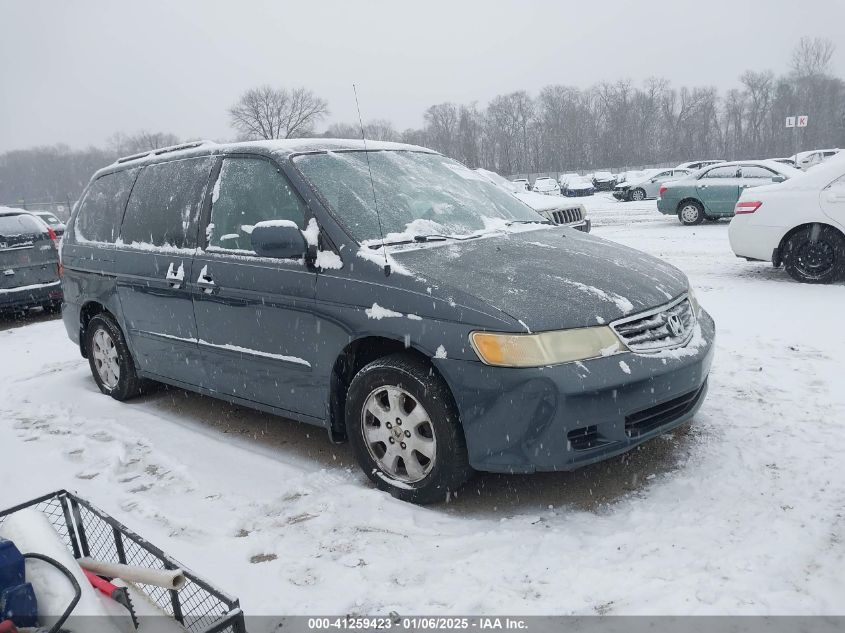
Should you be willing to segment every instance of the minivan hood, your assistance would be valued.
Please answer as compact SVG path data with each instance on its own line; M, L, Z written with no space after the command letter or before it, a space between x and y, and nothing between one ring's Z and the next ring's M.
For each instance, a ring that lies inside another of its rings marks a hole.
M688 290L688 280L681 271L658 259L633 249L565 227L544 227L539 230L490 236L439 246L392 252L393 257L412 273L418 275L457 303L471 307L478 301L498 309L520 322L523 330L538 331L594 326L661 305Z

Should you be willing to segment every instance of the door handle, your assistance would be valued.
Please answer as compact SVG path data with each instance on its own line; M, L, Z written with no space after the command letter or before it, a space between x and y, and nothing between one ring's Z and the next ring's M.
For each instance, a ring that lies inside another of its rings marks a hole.
M703 184L698 186L700 187L698 188L705 189L709 186L707 184Z
M200 272L196 282L197 286L203 289L206 294L210 294L216 291L216 286L211 275L208 272L208 267L204 265Z
M178 269L174 270L174 264L171 262L166 273L165 278L170 284L172 288L176 289L180 288L184 279L184 265L180 262Z

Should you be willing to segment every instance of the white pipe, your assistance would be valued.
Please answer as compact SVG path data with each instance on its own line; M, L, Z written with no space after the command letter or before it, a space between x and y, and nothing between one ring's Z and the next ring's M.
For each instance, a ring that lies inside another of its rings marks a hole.
M171 590L180 590L186 583L186 579L181 569L169 570L164 569L160 570L143 567L103 562L86 557L78 559L78 564L85 569L96 574L113 578L119 578L125 581L130 582L160 587Z

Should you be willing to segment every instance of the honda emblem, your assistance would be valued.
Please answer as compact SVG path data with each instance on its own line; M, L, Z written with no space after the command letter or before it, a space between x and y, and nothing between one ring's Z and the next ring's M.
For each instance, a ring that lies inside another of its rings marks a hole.
M685 327L680 317L676 314L670 314L667 319L667 327L672 336L677 337L681 337L685 331Z

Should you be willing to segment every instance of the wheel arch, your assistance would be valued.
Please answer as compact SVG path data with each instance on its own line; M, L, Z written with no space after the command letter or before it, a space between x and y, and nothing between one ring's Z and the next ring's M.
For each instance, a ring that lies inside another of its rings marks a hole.
M802 230L815 226L826 227L836 231L845 241L845 233L838 227L823 221L815 221L811 222L807 222L797 225L786 232L780 240L773 256L773 265L778 266L783 262L783 251L786 244L791 237ZM774 261L775 256L778 261Z
M401 353L412 356L425 363L437 375L442 379L451 392L451 387L432 362L431 356L411 344L406 346L406 341L377 335L367 335L356 339L348 343L335 359L330 376L329 405L329 432L333 441L344 441L346 437L346 422L345 409L348 390L354 376L369 363L392 354Z
M845 240L845 235L839 227L829 223L830 222L805 222L793 227L785 233L778 243L777 251L779 259L783 257L783 248L792 236L799 232L816 225L832 229L837 232L842 239Z
M697 204L701 207L703 211L706 210L705 206L702 201L697 198L693 196L685 196L677 203L676 208L676 213L679 213L683 205L690 202L693 202Z
M79 340L80 352L83 358L87 358L87 351L85 348L85 336L88 325L95 316L105 313L114 318L112 312L103 304L95 300L90 300L83 303L80 309L79 322Z

